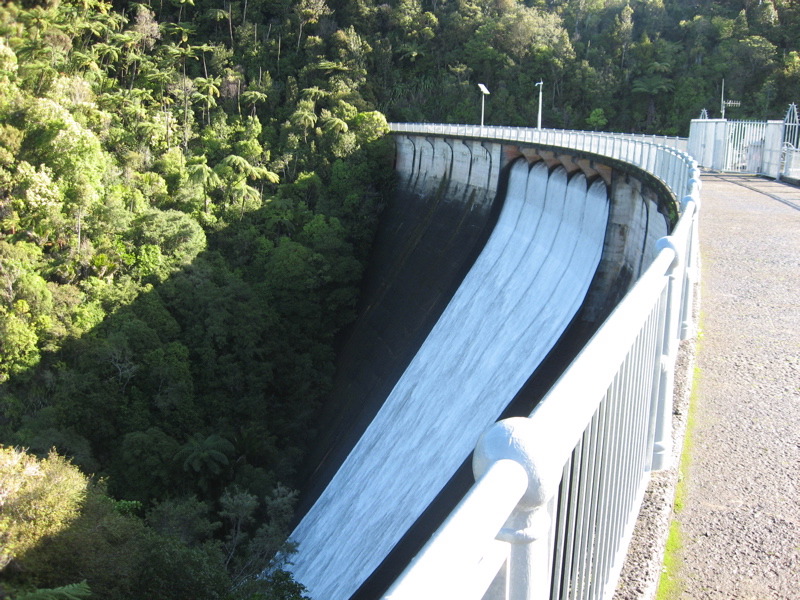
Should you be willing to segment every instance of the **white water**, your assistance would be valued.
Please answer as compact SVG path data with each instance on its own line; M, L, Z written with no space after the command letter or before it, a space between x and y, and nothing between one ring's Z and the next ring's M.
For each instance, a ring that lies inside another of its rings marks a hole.
M489 241L420 349L374 419L321 496L290 536L300 546L290 571L306 586L313 600L346 600L358 589L430 503L472 451L480 434L494 422L560 337L582 303L601 256L608 212L607 190L601 181L588 186L582 173L569 178L561 166L550 174L541 162L530 169L523 160L512 167L505 205Z

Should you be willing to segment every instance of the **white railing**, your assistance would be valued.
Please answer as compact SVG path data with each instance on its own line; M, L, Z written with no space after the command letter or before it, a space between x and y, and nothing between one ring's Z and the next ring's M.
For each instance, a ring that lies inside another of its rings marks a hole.
M762 173L762 168L767 122L733 121L728 121L728 139L724 171L737 172Z
M473 137L485 130L487 139L520 141L590 152L651 169L681 199L681 216L671 235L660 240L658 256L528 418L511 418L495 424L479 441L472 460L477 483L384 596L393 600L472 599L544 600L609 598L613 594L650 471L666 467L670 456L673 379L678 342L691 334L693 284L697 268L697 211L700 187L698 166L688 155L648 142L588 133L582 139L577 133L462 126L427 126L391 124L392 131L436 134Z
M692 119L688 143L689 150L702 167L720 171L759 174L774 178L780 178L784 146L783 142L786 126L784 122L776 120L764 121L727 121L723 119Z
M688 138L640 134L597 132L591 132L579 130L547 129L539 129L503 126L503 127L467 125L435 124L418 123L390 123L391 131L418 132L423 128L427 132L450 135L454 128L462 132L470 132L463 135L473 136L475 131L496 132L523 131L527 135L532 135L534 139L538 136L551 136L555 135L579 137L593 136L641 141L671 147L679 151L686 151L688 147ZM478 137L489 137L497 139L492 132L487 135Z

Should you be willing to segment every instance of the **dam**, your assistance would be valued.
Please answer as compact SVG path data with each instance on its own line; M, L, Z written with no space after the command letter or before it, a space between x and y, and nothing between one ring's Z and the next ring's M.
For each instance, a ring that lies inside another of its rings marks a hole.
M436 226L436 234L476 213L463 248L441 242L451 257L444 261L434 242L405 266L435 280L428 264L444 265L442 278L454 280L437 291L439 309L425 308L402 340L412 348L396 348L396 366L364 386L348 386L349 402L365 409L349 408L338 436L331 438L300 519L290 538L299 545L289 568L314 600L379 597L459 498L445 500L439 517L429 514L469 459L478 438L537 376L554 377L539 368L570 332L590 332L604 319L657 255L656 241L670 232L678 215L675 200L645 172L592 154L542 146L437 136L394 134L399 188L396 203L410 200L416 215L438 204L446 205L454 223L417 223L417 229L403 229L403 211L399 210L390 244L426 239L424 228ZM365 378L372 367L368 358L353 362L351 379ZM414 288L396 269L380 285L391 285L392 278ZM385 257L419 251L415 241L406 253L383 249ZM384 290L380 302L397 305L395 296ZM360 396L367 389L384 397L368 401ZM369 305L364 314L395 314ZM425 297L428 290L416 288L411 294Z

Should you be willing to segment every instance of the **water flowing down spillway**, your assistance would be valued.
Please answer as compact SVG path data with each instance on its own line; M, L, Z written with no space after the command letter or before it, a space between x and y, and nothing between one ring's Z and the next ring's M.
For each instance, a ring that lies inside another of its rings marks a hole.
M321 495L290 536L300 546L290 569L315 600L347 600L380 564L470 454L479 436L494 422L558 340L582 304L601 257L608 216L608 193L602 180L590 184L582 173L569 177L561 166L551 173L542 162L530 168L523 159L512 166L502 213L485 247L388 398Z

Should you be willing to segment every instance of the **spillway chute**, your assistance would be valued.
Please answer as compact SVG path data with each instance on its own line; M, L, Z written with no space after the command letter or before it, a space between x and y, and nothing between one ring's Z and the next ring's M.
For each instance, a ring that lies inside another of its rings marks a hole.
M489 240L420 348L374 418L317 501L290 536L300 546L291 569L315 600L347 600L393 549L469 455L481 433L495 421L547 355L578 311L601 257L609 202L604 190L580 174L570 177L561 166L550 172L542 162L530 167L523 159L511 165L504 208Z

